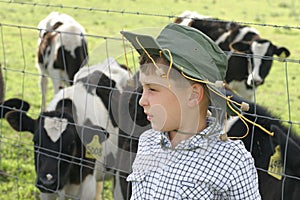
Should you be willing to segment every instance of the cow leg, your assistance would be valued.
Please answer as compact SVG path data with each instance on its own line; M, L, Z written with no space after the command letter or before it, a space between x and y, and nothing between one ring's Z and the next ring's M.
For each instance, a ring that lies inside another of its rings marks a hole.
M43 75L41 75L40 80L40 84L42 96L42 101L41 110L42 112L46 110L46 97L47 89L48 81L47 77L46 77Z
M85 178L83 183L82 184L81 196L80 199L85 200L89 200L96 199L97 196L96 191L96 180L94 175L90 174Z
M103 164L104 162L102 157L100 162L100 160L96 160L94 172L94 174L96 178L97 183L96 190L96 196L95 200L97 200L104 199L103 194L103 190L105 177L104 172L105 171L104 168Z
M114 184L113 193L114 191L113 195L114 199L120 199L126 199L127 198L127 194L130 194L125 192L125 193L122 192L122 189L125 187L129 186L129 182L128 182L125 180L126 183L124 185L122 181L124 178L125 177L120 176L120 171L118 170L116 170L116 173L114 179ZM124 195L122 194L125 194L125 198L122 196Z
M54 70L50 72L49 75L51 78L53 85L54 90L54 94L57 94L63 85L64 80L62 80L63 78L61 75L61 73L63 73L61 70L57 69L52 69Z
M40 199L43 200L56 200L57 196L57 194L53 193L40 193Z
M95 200L101 200L102 198L100 197L102 197L103 183L102 181L98 181L96 185L96 193Z

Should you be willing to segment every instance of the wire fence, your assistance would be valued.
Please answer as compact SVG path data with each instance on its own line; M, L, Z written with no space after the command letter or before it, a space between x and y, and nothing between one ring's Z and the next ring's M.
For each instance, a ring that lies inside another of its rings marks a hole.
M37 142L35 134L29 131L19 132L12 129L5 119L0 120L0 188L1 194L0 199L31 199L38 198L41 188L48 189L42 181L36 178L35 160L41 166L43 161L38 160L44 156L53 159L57 166L68 163L79 167L79 182L83 182L84 170L93 169L93 159L85 157L86 147L91 144L95 135L103 142L100 138L109 142L90 147L101 151L98 156L97 152L93 157L98 159L96 166L98 170L97 179L105 182L101 187L101 194L103 199L128 199L130 195L130 187L126 182L126 177L130 172L137 148L138 136L145 130L149 128L149 124L145 122L138 104L141 91L136 80L130 82L138 68L138 55L126 44L120 35L110 36L99 34L91 34L87 31L85 35L89 49L89 62L86 66L92 69L85 74L97 75L92 67L101 65L103 70L93 83L92 78L87 80L79 79L74 83L72 91L65 90L61 95L77 101L75 111L73 106L73 120L67 122L68 126L74 126L79 135L82 142L80 147L81 153L77 156L71 155L65 152L67 140L59 142L58 151L42 147L41 137ZM4 117L4 109L21 111L22 115L26 114L38 123L50 117L46 114L41 114L42 95L38 84L41 76L36 66L37 58L37 47L38 35L41 30L37 28L36 24L26 25L5 22L0 20L0 60L3 83L4 98L0 100L1 104L1 116ZM299 166L297 161L290 161L300 150L300 143L292 134L300 135L299 102L297 75L297 68L300 61L293 56L286 58L273 57L244 54L233 54L234 56L247 57L273 61L273 66L270 74L271 78L265 80L263 92L258 88L255 101L277 114L271 115L264 115L254 112L245 116L253 117L256 122L265 121L282 124L288 138L293 138L292 142L286 141L282 172L280 172L281 180L273 180L280 189L280 195L285 200L286 185L291 178L296 186L300 185L300 178L296 170ZM162 23L174 21L177 15L159 14L134 11L103 9L91 7L84 7L28 2L0 1L0 4L14 6L20 5L27 8L36 8L54 10L58 9L68 11L75 10L79 12L94 13L101 15L117 14L125 18L132 15L138 19L145 17L158 20L163 19ZM283 26L272 24L232 21L243 25L267 28L272 31L276 29L299 31L300 26ZM126 71L121 81L114 77L112 63L106 64L107 59L113 57L118 63L129 66L131 72ZM29 103L31 108L27 111L22 111L22 108L11 108L5 105L5 101L12 98L18 98ZM90 94L96 95L98 90L107 92L108 106L97 107L100 103L93 98L90 104ZM53 85L49 84L48 88L47 103L53 102ZM116 87L102 81L105 76L116 81ZM96 118L101 116L105 120L95 126L92 118ZM252 132L251 147L255 145L255 129L250 127ZM88 129L95 134L85 138L83 129ZM272 99L276 102L269 105L261 103L264 99ZM113 162L109 156L104 158L100 156L104 153L113 153ZM269 168L263 167L257 167L258 171L267 173ZM117 127L109 115L117 116ZM16 118L20 126L29 122ZM275 83L275 91L265 91ZM293 169L287 168L292 163L297 166ZM59 188L56 186L48 190L54 192ZM81 91L81 86L87 90L91 90L85 93ZM59 121L59 130L62 130L63 123ZM118 91L122 91L122 96L115 96ZM64 101L62 111L69 102ZM118 188L114 188L113 177L116 184ZM149 29L139 31L148 33ZM62 31L58 34L70 34ZM270 155L265 155L266 159L270 159ZM207 21L216 22L214 18ZM156 34L159 28L152 31ZM84 27L89 30L94 27ZM80 194L86 193L80 189ZM49 75L42 75L50 79ZM112 145L115 150L111 152ZM74 112L78 114L75 118ZM265 94L270 96L265 98ZM81 103L82 107L77 107Z

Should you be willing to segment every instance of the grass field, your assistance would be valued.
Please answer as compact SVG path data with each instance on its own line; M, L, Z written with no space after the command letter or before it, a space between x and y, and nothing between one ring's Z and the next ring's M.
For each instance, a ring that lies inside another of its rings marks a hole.
M123 63L125 57L120 57L122 49L110 48L108 52L104 49L108 45L114 46L114 41L107 38L118 36L119 30L138 30L146 32L154 27L159 28L174 20L173 16L178 15L185 10L193 10L205 15L216 17L221 19L246 23L258 29L263 37L271 40L275 45L287 47L292 53L286 63L275 60L272 69L263 86L259 87L256 97L257 102L265 106L276 115L285 121L293 122L293 129L300 133L300 96L299 92L300 78L299 60L300 50L300 19L299 2L295 0L269 0L265 1L255 0L250 1L230 0L225 1L217 0L133 0L100 0L78 1L74 0L54 1L47 1L43 0L14 1L24 3L7 3L11 1L0 0L0 62L2 66L6 89L6 99L13 97L23 98L31 104L30 115L34 117L38 116L41 103L41 97L38 84L39 76L35 64L38 32L36 28L38 23L52 11L64 12L72 16L85 27L88 37L88 49L91 56L90 60L100 61L108 56L115 56ZM31 137L30 133L17 133L8 126L5 120L0 120L0 127L0 172L0 200L21 199L33 199L38 191L34 187L35 178ZM105 199L111 199L110 191L111 187L109 182L106 186ZM53 95L51 83L48 90L48 103Z

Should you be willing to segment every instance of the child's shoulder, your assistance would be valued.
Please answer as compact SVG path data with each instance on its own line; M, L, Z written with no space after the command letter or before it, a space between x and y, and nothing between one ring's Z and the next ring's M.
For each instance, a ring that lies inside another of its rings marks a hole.
M230 140L224 141L218 140L215 144L213 148L213 151L217 151L219 155L221 155L228 158L232 158L242 160L246 160L250 158L252 158L251 153L247 151L242 141L240 140L232 140L228 139Z

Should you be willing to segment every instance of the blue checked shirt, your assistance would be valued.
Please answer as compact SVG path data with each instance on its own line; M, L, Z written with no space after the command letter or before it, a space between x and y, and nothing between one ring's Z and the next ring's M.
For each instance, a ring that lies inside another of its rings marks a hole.
M132 195L131 199L139 199L146 200L157 199L161 200L182 199L213 200L227 199L256 200L261 199L258 188L258 181L257 172L254 165L254 161L251 155L245 148L242 142L238 140L229 140L225 142L220 140L219 137L222 131L219 127L216 132L216 127L209 126L200 133L179 144L173 150L167 134L156 131L151 129L143 133L139 140L138 152L132 167L132 173L128 176L127 181L132 181Z

